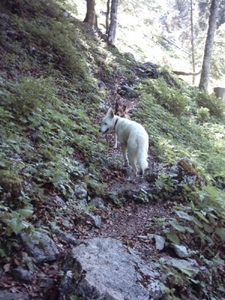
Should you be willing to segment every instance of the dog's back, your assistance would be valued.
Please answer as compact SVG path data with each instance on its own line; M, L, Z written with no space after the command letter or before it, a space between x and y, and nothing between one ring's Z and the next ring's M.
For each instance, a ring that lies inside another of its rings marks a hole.
M143 175L145 170L148 166L147 157L148 155L149 139L148 135L146 131L142 125L134 121L120 118L117 126L115 130L115 131L122 146L123 147L127 148L127 149L129 156L129 161L132 167L135 174L134 176L136 176L137 169L136 167L136 163L137 165L138 163Z

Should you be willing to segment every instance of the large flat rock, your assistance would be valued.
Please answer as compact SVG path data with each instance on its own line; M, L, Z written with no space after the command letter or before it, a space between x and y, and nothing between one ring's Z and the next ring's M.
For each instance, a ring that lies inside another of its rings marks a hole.
M123 300L127 299L132 300L159 299L162 294L159 285L160 274L156 263L148 263L144 260L133 250L127 247L117 240L110 238L92 238L94 239L86 240L72 250L67 257L64 267L65 275L61 283L61 299L69 299L73 295L81 296L88 300L94 299L99 300Z

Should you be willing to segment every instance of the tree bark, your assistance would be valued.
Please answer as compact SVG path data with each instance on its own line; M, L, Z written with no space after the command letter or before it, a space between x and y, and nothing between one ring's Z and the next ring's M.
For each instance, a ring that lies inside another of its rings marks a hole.
M106 20L106 34L108 34L109 30L109 21L110 7L111 0L107 0L107 5Z
M192 55L192 69L194 75L195 73L195 55L194 38L194 32L193 15L193 1L191 0L191 47L192 51L191 49ZM193 74L192 81L193 86L195 83L195 77Z
M216 28L216 24L218 13L218 9L220 2L220 0L212 0L211 2L210 13L208 29L206 42L205 47L203 62L202 67L202 71L199 86L200 90L205 91L207 91L208 87L210 69L212 53L213 48L214 38Z
M86 0L87 6L86 5L87 9L86 14L84 21L85 22L86 22L91 25L90 26L98 28L96 27L98 27L97 20L97 15L95 9L95 4L96 6L95 0Z
M114 45L115 41L116 32L117 20L118 1L119 0L111 0L111 13L110 24L109 29L108 36L107 40L109 44Z
M214 90L214 92L218 98L221 98L222 102L225 103L225 88L219 87L215 87Z

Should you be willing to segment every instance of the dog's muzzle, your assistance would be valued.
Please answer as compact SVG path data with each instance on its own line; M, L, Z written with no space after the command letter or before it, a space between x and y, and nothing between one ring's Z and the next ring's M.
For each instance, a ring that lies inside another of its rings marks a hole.
M108 132L109 128L107 128L107 129L103 131L100 126L99 131L100 132L104 134Z

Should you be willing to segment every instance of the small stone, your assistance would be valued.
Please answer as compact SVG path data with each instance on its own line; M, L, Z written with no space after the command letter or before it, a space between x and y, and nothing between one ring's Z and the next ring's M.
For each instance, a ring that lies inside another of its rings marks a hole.
M30 281L30 278L32 274L32 272L21 267L18 267L12 270L12 275L14 279L21 282L21 281L27 283L31 282Z
M189 255L185 246L172 244L171 247L175 252L178 257L181 258L187 258Z
M161 236L157 235L154 235L155 243L157 251L158 250L162 250L164 248L165 244L165 238Z

